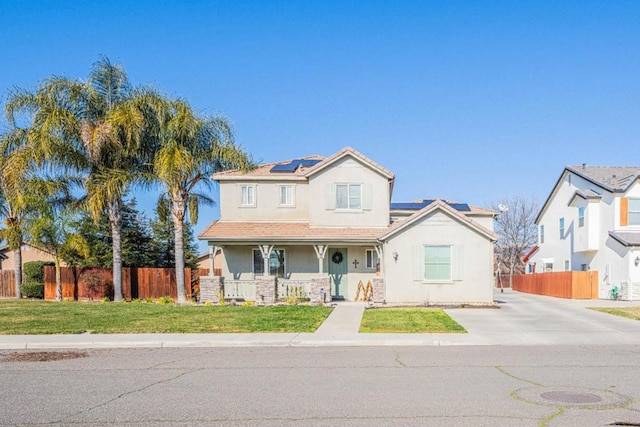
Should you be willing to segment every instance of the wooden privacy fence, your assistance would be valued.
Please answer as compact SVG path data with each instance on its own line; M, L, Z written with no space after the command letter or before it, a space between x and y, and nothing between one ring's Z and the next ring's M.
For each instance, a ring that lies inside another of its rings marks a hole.
M177 297L177 289L175 279L175 268L122 268L122 289L124 298L129 301L135 298L143 299L148 298L156 299L165 296ZM88 274L99 277L99 280L106 290L111 289L112 293L113 282L112 269L83 269L75 267L61 267L62 299L81 300L90 299L91 292L86 283L88 279ZM199 275L208 275L208 269L187 269L185 271L185 287L188 300L199 285ZM55 273L55 266L44 266L45 299L50 300L55 299L56 288Z
M513 290L521 292L565 298L574 299L598 299L598 271L567 271L565 272L537 273L512 276L513 280ZM505 282L508 283L508 276L506 276Z
M0 270L0 297L16 297L15 290L15 276L13 270Z

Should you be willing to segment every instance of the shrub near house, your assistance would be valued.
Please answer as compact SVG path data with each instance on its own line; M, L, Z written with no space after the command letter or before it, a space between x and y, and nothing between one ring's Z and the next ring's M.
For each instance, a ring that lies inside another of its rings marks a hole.
M32 262L28 262L24 264L23 272L25 280L25 282L21 287L22 295L27 298L35 298L42 299L44 296L44 267L47 266L54 265L54 263L46 261L34 261Z

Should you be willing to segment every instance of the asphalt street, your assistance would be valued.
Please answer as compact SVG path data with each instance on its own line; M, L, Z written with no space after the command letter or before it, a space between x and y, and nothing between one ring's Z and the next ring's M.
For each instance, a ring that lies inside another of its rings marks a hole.
M6 350L0 352L0 425L102 426L107 425L142 426L196 426L219 425L242 426L334 425L357 426L605 426L615 422L640 423L640 346L406 346L402 347L282 347L71 350L70 356L78 352L85 357L66 360L34 362L15 361L30 352Z

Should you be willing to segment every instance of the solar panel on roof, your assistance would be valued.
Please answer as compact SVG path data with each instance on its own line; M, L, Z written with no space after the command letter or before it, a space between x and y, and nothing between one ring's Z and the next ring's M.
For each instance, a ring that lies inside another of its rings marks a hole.
M295 172L297 165L293 165L290 163L280 163L282 164L277 164L273 166L270 170L270 172L279 172L288 173Z
M402 210L419 210L433 203L435 201L432 199L425 199L419 202L407 202L391 203L391 209ZM469 205L465 203L447 203L449 206L458 211L471 211Z
M320 162L322 160L318 159L301 159L297 161L301 162L300 163L300 166L304 167L308 167L313 166Z
M295 159L287 163L280 163L273 166L270 170L270 172L291 173L295 172L299 167L309 167L314 165L320 162L322 160L314 159Z
M459 211L469 211L471 210L468 204L464 203L448 203L448 205L455 209Z

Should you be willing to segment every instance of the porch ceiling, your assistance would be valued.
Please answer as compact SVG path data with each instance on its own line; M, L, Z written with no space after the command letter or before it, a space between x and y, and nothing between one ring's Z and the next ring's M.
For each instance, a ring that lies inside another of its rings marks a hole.
M239 222L217 221L212 224L198 236L202 240L224 243L243 243L268 241L287 242L293 243L298 242L302 243L323 242L368 243L377 243L380 235L387 231L387 228L320 227L312 227L308 223L300 222Z

